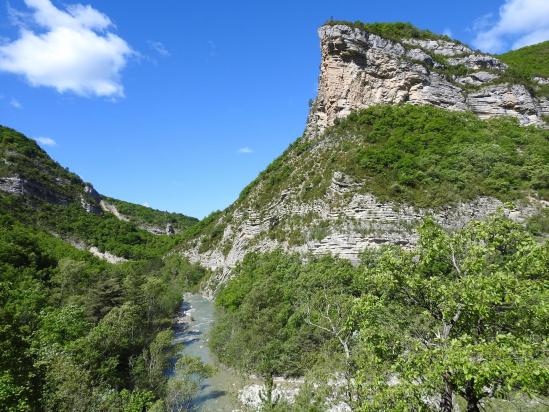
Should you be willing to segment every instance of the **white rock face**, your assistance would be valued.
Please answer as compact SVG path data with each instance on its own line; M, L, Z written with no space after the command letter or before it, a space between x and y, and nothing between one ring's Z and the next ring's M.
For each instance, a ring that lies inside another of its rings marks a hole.
M452 58L448 59L448 64L454 66L462 65L468 68L473 70L490 69L502 71L506 69L507 65L499 60L491 56L475 53L462 57L456 58Z
M122 263L127 261L127 259L112 254L108 252L101 252L97 247L93 246L88 249L90 253L99 258L108 262L112 264L117 264Z
M493 73L482 71L480 71L466 76L456 77L455 80L456 82L463 85L470 85L479 86L497 79L498 75Z
M100 202L101 209L106 212L109 213L113 214L117 219L121 221L127 222L130 220L126 216L122 215L118 210L116 206L102 199Z
M402 42L408 45L418 46L422 48L433 52L439 55L448 57L457 56L465 54L471 54L474 52L466 46L461 44L443 40L427 40L411 39L407 39Z
M34 197L53 204L66 205L71 201L67 196L37 182L32 180L22 178L18 176L13 176L11 177L4 177L0 178L0 190L9 194L21 196L27 196Z
M101 198L99 193L91 185L87 184L84 187L84 193L80 195L80 202L83 209L88 213L101 214L102 209L100 205L100 200Z
M107 251L102 252L95 246L89 246L84 242L78 239L72 238L61 238L76 248L80 250L87 250L93 255L112 264L117 264L129 261L125 258L117 256ZM50 233L57 237L61 237L55 233Z
M213 297L218 286L226 282L231 277L231 270L237 264L250 252L267 252L280 248L286 251L304 255L311 254L316 255L329 254L357 262L361 253L366 249L379 247L384 244L394 244L406 247L413 247L418 238L415 227L428 215L436 222L449 229L458 229L473 220L483 220L500 209L513 220L521 222L534 215L542 208L548 206L533 199L527 204L523 204L511 209L505 207L503 203L494 198L482 197L474 201L447 207L437 210L415 208L411 206L380 202L373 195L356 193L357 184L341 173L335 172L327 197L308 203L303 203L297 200L289 193L266 207L262 215L253 210L236 210L231 222L227 224L220 245L228 245L227 249L219 247L200 253L200 243L186 250L184 254L191 260L215 272L211 285L206 292L207 296ZM301 226L305 239L303 244L296 245L286 240L272 240L267 236L274 222L284 222L292 218L303 219L311 213L315 214L317 222L324 222L327 226L326 234L316 239L314 233L315 222Z
M371 33L344 25L326 26L319 28L322 56L318 95L310 115L307 130L309 134L317 134L333 124L336 119L346 117L350 112L377 104L398 104L402 103L427 104L459 111L471 110L483 118L504 115L514 116L523 124L545 125L541 117L546 109L544 103L533 97L524 86L504 85L489 87L477 92L471 92L458 86L466 84L478 86L495 80L508 66L494 57L474 52L466 46L443 40L427 40L407 39L401 43L388 40ZM450 66L464 66L474 73L453 80L435 70L442 65L434 62L429 53L447 58L446 64Z
M466 100L469 107L482 118L488 118L507 115L517 117L522 124L538 124L540 117L543 113L541 109L540 101L534 98L523 85L511 85L504 84L484 88L478 92L471 93Z

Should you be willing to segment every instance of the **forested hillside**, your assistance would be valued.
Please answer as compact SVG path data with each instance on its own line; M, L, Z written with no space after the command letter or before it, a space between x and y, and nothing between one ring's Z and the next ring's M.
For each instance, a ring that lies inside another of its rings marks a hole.
M190 263L180 256L163 257L178 241L179 234L154 234L140 226L145 223L164 227L168 224L179 233L191 227L198 220L178 214L162 212L100 196L91 186L55 162L33 141L11 129L2 127L0 135L0 409L11 411L142 411L154 408L158 411L171 410L169 399L181 399L180 391L169 386L166 371L177 349L173 344L172 319L185 291L194 290L206 272ZM128 260L115 265L99 259L88 252L90 246ZM117 216L104 207L105 198L129 217ZM196 370L198 364L189 364Z
M329 256L311 257L305 262L297 255L289 255L280 250L264 254L249 254L236 269L235 277L221 291L215 300L221 312L210 343L222 361L241 370L262 375L268 388L273 386L273 376L306 376L306 382L292 405L270 398L263 400L267 411L322 411L342 401L356 411L453 410L456 405L469 411L541 411L546 409L548 373L546 356L548 311L547 275L549 271L549 241L540 243L521 226L497 215L484 222L473 222L463 229L450 234L428 219L422 224L417 248L407 251L395 246L364 252L358 265Z
M116 256L127 259L151 258L160 256L170 250L177 242L176 236L157 236L146 229L150 227L159 227L163 229L158 233L165 234L166 225L170 224L174 230L173 234L180 233L195 224L198 220L180 214L163 212L102 196L96 192L91 184L83 182L81 178L61 166L49 157L35 142L12 129L0 126L0 210L24 223L41 228L74 244L85 248L96 247L102 252L108 252ZM106 207L112 208L112 205L121 209L118 217Z

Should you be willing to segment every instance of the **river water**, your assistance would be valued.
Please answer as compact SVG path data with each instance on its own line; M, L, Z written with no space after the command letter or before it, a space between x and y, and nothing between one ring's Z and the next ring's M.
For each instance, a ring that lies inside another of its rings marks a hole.
M180 315L186 314L187 322L183 325L178 325L175 330L175 342L183 344L182 354L198 357L205 363L212 365L217 368L217 373L211 378L206 381L193 404L196 411L205 412L228 412L238 409L237 394L238 390L241 386L241 378L237 375L219 365L214 356L210 351L208 343L209 334L215 319L214 303L197 294L186 294L180 308Z

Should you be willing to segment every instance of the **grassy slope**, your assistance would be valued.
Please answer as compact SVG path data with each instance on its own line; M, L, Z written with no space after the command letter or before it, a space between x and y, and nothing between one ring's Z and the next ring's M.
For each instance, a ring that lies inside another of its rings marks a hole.
M137 227L140 222L175 222L177 229L184 230L195 224L197 220L183 215L157 211L125 202L119 202L128 209L128 214L136 218L131 222L122 222L109 213L95 214L85 212L80 203L85 183L78 176L64 168L50 158L34 141L7 127L0 127L0 172L0 178L16 176L36 182L50 193L67 200L68 204L53 204L38 198L13 196L0 191L0 212L14 217L21 222L59 234L64 238L78 240L123 257L135 259L159 256L171 249L177 242L177 237L157 236ZM91 203L98 202L89 196L86 200Z
M549 40L535 45L525 47L502 54L497 57L509 65L525 72L532 76L549 77Z
M110 198L104 198L110 203L114 204L119 212L123 215L129 218L131 222L141 225L148 225L164 229L167 224L171 224L176 230L182 231L199 221L195 218L178 213L162 211L116 199Z
M469 113L452 112L428 106L398 106L376 106L353 114L325 132L323 137L314 142L299 140L277 159L248 187L242 193L239 202L250 202L257 208L263 207L288 188L299 189L299 197L305 201L323 196L330 183L334 171L341 171L362 183L361 191L370 192L383 200L402 202L421 207L436 207L473 199L479 196L493 196L503 201L524 199L531 194L549 199L547 183L549 158L548 131L533 127L522 127L511 118L502 118L484 121ZM296 169L290 165L294 162L300 166Z

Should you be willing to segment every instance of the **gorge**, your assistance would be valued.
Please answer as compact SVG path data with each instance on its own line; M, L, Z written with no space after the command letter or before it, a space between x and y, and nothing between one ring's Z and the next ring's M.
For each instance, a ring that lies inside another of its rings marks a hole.
M35 141L8 127L0 126L0 403L10 411L75 411L168 412L184 410L337 411L478 411L545 410L547 403L547 335L549 252L549 69L545 60L549 41L498 56L486 54L451 39L404 23L354 23L330 20L319 28L321 58L317 97L311 101L304 133L248 185L233 204L201 220L119 200L98 193L92 185L56 162Z

